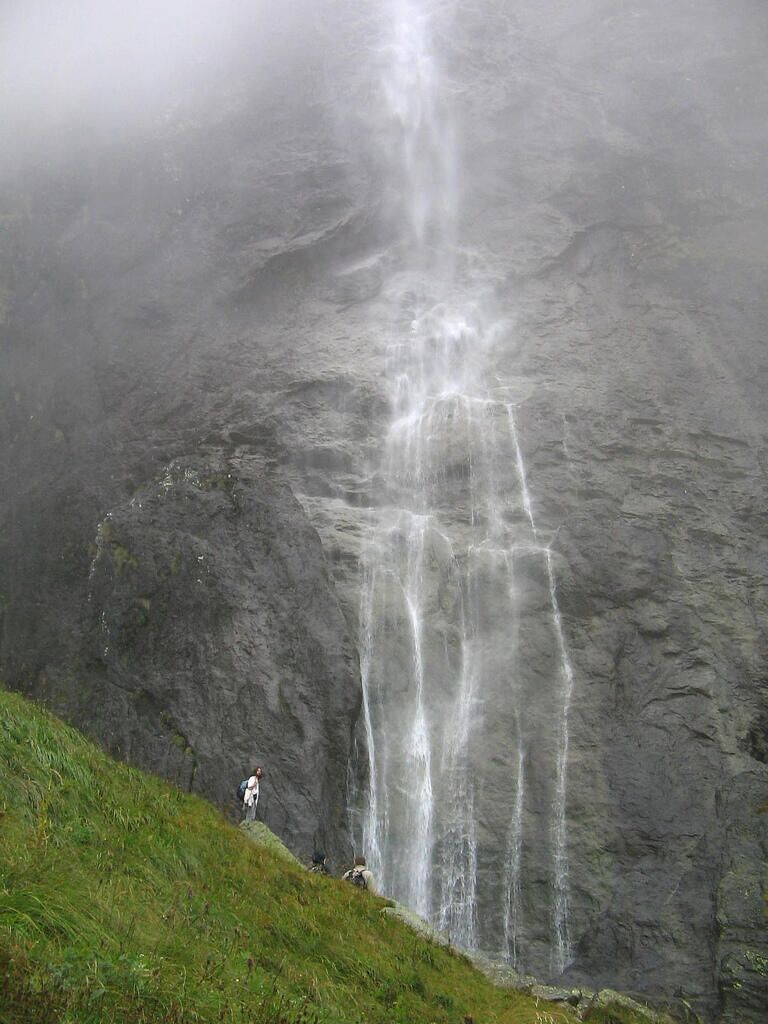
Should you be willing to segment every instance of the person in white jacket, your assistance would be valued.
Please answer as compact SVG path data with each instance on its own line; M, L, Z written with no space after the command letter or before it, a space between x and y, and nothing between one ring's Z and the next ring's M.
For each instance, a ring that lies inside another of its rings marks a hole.
M261 766L257 766L248 780L245 794L243 800L245 811L245 822L256 821L256 810L259 798L260 781L263 776L263 771Z

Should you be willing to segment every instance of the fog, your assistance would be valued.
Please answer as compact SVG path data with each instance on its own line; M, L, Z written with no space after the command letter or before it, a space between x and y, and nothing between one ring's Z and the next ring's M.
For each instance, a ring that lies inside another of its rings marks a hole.
M272 65L295 60L317 27L316 17L321 4L304 1L287 5L271 0L168 0L138 0L129 4L111 0L69 0L65 4L46 0L9 0L0 11L0 127L3 139L3 161L41 159L53 149L83 145L85 138L101 144L152 131L182 104L204 106L213 94L257 80Z
M249 89L263 95L280 82L273 101L279 106L307 65L349 45L357 21L367 23L347 54L347 64L359 63L361 73L376 73L371 27L391 19L393 4L378 0L297 0L291 4L270 0L170 0L121 3L116 0L6 0L0 11L0 129L3 141L0 170L27 161L42 163L54 153L70 155L84 145L112 143L157 131L172 115L204 119L206 109L218 116L225 98ZM503 31L493 44L508 46L498 73L520 76L520 97L525 99L525 60L518 64L516 34L528 35L557 72L571 73L573 90L603 89L614 119L621 105L654 116L660 92L676 105L698 106L724 130L759 120L760 82L749 88L749 67L764 52L767 36L764 6L747 0L725 6L706 0L689 0L671 7L652 0L637 4L599 0L548 0L539 4L480 4L463 8L442 2L425 5L436 10L447 62L471 60L476 39L493 24ZM343 94L348 85L340 82L349 67L325 69ZM454 93L460 107L463 84ZM356 100L370 98L364 86ZM729 53L736 59L724 66Z

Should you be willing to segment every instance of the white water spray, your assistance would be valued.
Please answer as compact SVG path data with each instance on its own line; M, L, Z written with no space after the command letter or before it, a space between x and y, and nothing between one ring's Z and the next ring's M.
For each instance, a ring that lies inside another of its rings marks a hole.
M360 642L363 697L359 742L366 755L367 794L361 805L361 845L383 891L410 905L466 948L486 947L492 934L515 966L525 963L526 830L532 814L547 821L551 839L535 858L551 885L550 967L561 971L570 957L567 819L568 718L573 682L557 597L553 557L537 530L512 403L493 397L499 391L494 358L509 328L492 308L492 278L476 253L470 260L457 244L458 198L454 139L426 12L412 0L395 0L392 34L382 52L385 93L401 156L394 178L401 184L403 225L408 241L386 285L379 309L388 337L385 367L392 413L381 466L386 491L378 509L379 522L365 555L360 610ZM536 688L520 652L527 622L521 610L528 584L517 566L545 581L551 647L544 691ZM498 837L480 829L491 793L500 793L509 826ZM535 743L541 716L527 711L530 700L541 702L553 743Z

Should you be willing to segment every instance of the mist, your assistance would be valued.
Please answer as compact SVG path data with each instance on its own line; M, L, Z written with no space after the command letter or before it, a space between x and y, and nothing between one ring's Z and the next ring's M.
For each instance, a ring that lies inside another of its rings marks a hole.
M161 132L169 120L199 117L215 103L224 103L227 91L238 93L251 88L269 88L270 77L289 67L296 74L316 30L320 5L307 1L286 5L269 0L205 0L121 3L116 0L76 0L62 5L45 0L32 0L28 3L6 3L0 16L0 125L4 139L2 164L44 160L82 146L104 146Z

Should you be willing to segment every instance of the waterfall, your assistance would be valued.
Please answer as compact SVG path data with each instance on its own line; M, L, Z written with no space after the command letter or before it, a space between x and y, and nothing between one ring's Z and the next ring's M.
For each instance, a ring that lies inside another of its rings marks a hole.
M392 35L383 48L383 81L389 112L399 128L402 178L402 193L406 213L416 248L436 247L448 251L455 243L457 204L456 162L452 125L441 106L439 73L429 38L429 14L412 0L394 0L392 14Z
M395 0L390 35L382 47L382 71L400 210L405 239L375 312L386 339L385 370L391 413L379 468L383 488L373 532L363 558L359 637L363 693L353 799L357 841L384 892L414 908L466 949L495 948L521 969L526 960L526 887L534 870L547 876L549 971L561 972L570 957L567 798L568 724L573 678L557 596L554 558L536 523L512 402L498 378L497 353L511 329L493 302L493 276L480 255L458 245L458 177L453 133L426 9L409 0ZM523 654L534 619L545 647L531 664ZM532 824L544 820L549 837L531 858ZM530 610L531 593L541 594L542 607ZM503 818L503 829L487 818Z

